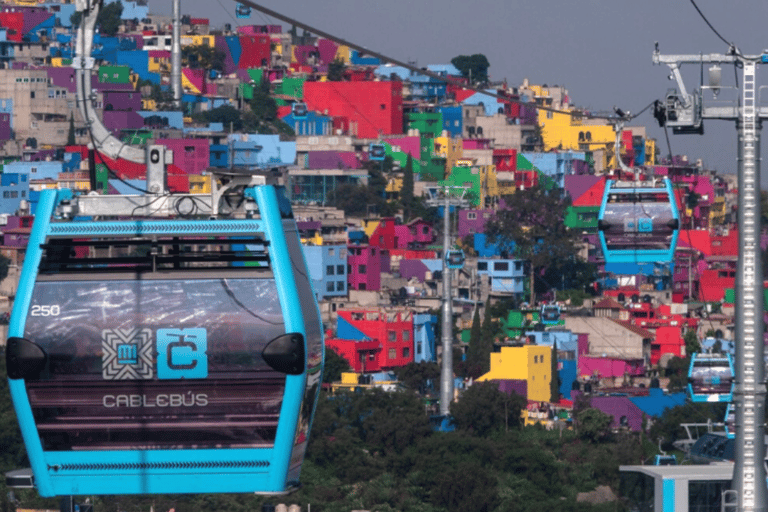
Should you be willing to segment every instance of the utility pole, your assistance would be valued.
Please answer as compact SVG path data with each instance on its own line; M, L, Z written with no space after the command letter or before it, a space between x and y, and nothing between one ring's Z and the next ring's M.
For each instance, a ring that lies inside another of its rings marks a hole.
M738 202L739 254L736 281L735 318L736 331L734 408L735 412L735 459L732 490L724 493L722 507L743 512L768 512L768 490L766 486L765 450L765 370L763 332L763 281L760 245L760 202L759 135L762 119L768 118L768 108L757 105L756 69L757 63L768 63L768 54L748 56L741 54L733 45L727 54L675 55L661 55L657 46L653 56L654 64L667 64L681 91L670 90L665 97L666 125L673 127L673 133L703 133L703 119L722 119L735 121L738 135ZM724 87L720 84L720 64L731 64L742 69L741 89L736 100L729 105L722 101L714 101ZM708 86L702 85L689 94L684 86L680 66L687 63L711 66L709 74L710 82ZM708 98L713 98L711 105L706 103ZM726 497L735 499L726 503Z
M182 103L181 54L181 45L180 41L181 35L181 27L180 0L173 0L172 9L173 25L172 56L171 84L175 109L181 109Z

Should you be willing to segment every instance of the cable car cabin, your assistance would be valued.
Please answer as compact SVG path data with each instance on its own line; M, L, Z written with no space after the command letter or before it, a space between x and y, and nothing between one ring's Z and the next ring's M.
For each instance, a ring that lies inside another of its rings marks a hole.
M733 397L734 375L733 361L730 355L696 353L692 354L688 377L688 390L693 402L731 402Z
M545 325L557 325L560 320L561 312L560 307L556 304L546 304L541 307L540 316L541 322Z
M607 181L601 206L598 217L598 227L600 240L606 263L647 263L672 261L679 232L679 215L671 184L668 179L664 179L662 187L643 186L639 183Z
M657 454L654 459L654 465L658 466L667 465L677 465L677 460L675 455L665 455Z
M238 3L237 5L236 12L236 17L239 18L250 18L251 14L251 7L243 4Z
M308 113L308 109L306 103L301 102L293 103L292 110L292 114L295 119L302 119L306 118Z
M447 250L445 258L446 266L450 269L459 269L464 266L465 258L463 251L459 250Z
M369 160L374 161L381 161L385 160L386 150L384 144L374 143L369 144Z
M68 191L42 191L9 326L7 358L10 390L40 496L110 494L245 492L283 493L297 485L321 379L323 348L321 323L290 205L277 187L263 185L250 188L259 212L242 219L65 220L57 217L57 204Z
M725 416L724 421L725 428L724 429L727 437L731 439L735 438L735 413L733 404L729 403L727 407Z

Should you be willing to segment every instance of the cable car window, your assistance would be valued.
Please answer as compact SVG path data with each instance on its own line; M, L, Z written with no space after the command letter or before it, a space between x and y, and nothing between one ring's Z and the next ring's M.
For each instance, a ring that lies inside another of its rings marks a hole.
M678 227L678 222L675 218L668 202L644 202L640 200L632 202L613 202L609 201L606 205L600 229L604 233L607 247L611 250L668 250L672 242L673 236Z
M29 398L45 450L231 447L270 446L274 441L286 377L270 368L260 355L267 343L285 332L275 280L255 278L160 279L142 275L142 279L103 279L108 276L91 275L88 279L39 281L35 286L24 335L48 353L48 366L38 378L27 378Z

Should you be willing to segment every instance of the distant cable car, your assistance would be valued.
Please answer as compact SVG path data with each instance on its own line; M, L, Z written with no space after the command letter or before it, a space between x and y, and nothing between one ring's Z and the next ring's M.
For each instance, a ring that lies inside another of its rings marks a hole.
M724 403L731 402L733 398L734 376L733 358L729 355L694 353L691 358L688 376L688 390L693 402L720 402Z
M239 18L250 18L251 14L251 7L240 3L237 4L236 13L236 17Z
M188 218L204 200L183 196L174 206L180 217L106 220L70 220L74 198L69 190L44 190L40 198L10 321L6 354L10 391L40 496L228 492L284 493L297 485L321 379L323 348L321 321L290 207L280 188L264 185L245 188L242 197L248 207L243 218ZM148 202L150 211L158 207L166 196ZM131 196L114 196L130 203Z
M556 325L560 322L561 311L560 306L556 304L544 304L541 308L540 315L540 319L544 325Z
M308 109L306 103L302 102L295 102L292 107L292 114L295 119L302 119L306 118L308 113Z
M727 407L725 416L724 420L726 436L731 439L735 438L735 413L733 403L729 403Z
M672 261L679 233L679 215L671 183L668 179L664 179L661 188L642 182L616 182L612 180L607 181L601 206L598 217L598 227L600 240L606 263L647 263Z
M384 144L378 143L371 143L369 146L369 160L376 161L381 161L385 160L386 150Z
M459 250L448 250L445 257L446 266L451 269L459 269L464 266L465 258L463 251Z
M654 465L658 466L669 465L677 465L677 460L675 455L665 455L657 454L654 459Z

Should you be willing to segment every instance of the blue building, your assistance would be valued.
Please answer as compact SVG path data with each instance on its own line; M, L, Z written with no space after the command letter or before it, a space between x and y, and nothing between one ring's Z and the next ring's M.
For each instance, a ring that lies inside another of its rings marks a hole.
M423 362L437 362L437 357L435 343L435 327L437 323L437 316L428 314L414 314L413 318L414 326L414 362L418 363Z
M452 137L462 137L463 131L463 123L462 110L461 106L441 106L436 110L441 113L443 117L443 130L447 131Z
M237 134L231 134L228 138L232 146L233 161L235 166L250 168L258 168L274 166L291 165L296 162L296 141L281 141L279 135Z
M314 246L302 245L305 257L317 300L322 300L334 297L343 297L347 295L347 249L345 245L332 245Z
M560 152L536 153L522 153L522 156L528 160L534 167L552 179L556 184L559 189L564 189L564 176L574 174L574 161L586 161L586 156L584 152L568 151L562 151Z
M525 291L525 282L526 278L524 260L502 259L494 259L480 258L477 263L478 267L478 275L487 275L491 280L491 291L498 293L505 293L522 295Z
M281 119L293 129L296 135L331 135L333 131L333 123L330 117L309 111L306 115L296 118L293 113L287 115Z
M15 214L18 209L22 200L29 200L29 195L30 194L28 173L9 172L6 170L0 176L0 214Z

